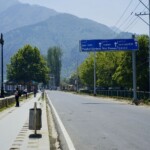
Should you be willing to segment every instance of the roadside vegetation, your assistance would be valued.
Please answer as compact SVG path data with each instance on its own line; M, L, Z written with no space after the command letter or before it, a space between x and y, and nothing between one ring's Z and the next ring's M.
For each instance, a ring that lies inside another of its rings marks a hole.
M30 45L25 45L24 47L19 49L17 53L13 56L11 58L10 64L7 65L7 79L16 83L29 83L35 81L33 82L38 82L47 83L49 79L48 72L49 74L49 68L47 67L45 59L44 59L40 53L39 49L37 47L33 47Z
M47 64L50 69L50 75L51 87L48 88L54 88L60 86L60 78L62 63L62 49L59 47L53 46L55 47L51 47L48 49L47 56Z
M116 52L104 52L96 53L96 79L97 77L96 85L99 87L120 87L128 89L132 89L132 53L130 52L118 52L114 51ZM138 90L143 91L148 91L148 80L149 82L148 75L148 43L149 37L145 35L141 35L143 36L138 36L137 38L139 45L139 49L136 53L136 60L137 80L137 86ZM80 65L78 69L79 71L79 76L83 85L88 87L93 86L93 71L94 69L93 64L94 58L93 53L90 53L88 58Z
M105 95L114 97L118 95L119 93L116 92L122 90L126 91L130 91L127 93L122 93L122 98L124 94L128 95L127 94L132 98L132 87L133 89L132 80L132 52L130 51L123 51L115 52L117 51L113 52L97 52L96 55L96 83L97 91L109 91L107 90L114 91L115 89L116 93L111 91L112 95L108 94L101 93L99 92L100 95ZM145 103L149 103L148 96L149 98L148 90L149 92L149 70L148 72L149 63L148 59L149 55L148 53L149 47L148 49L149 37L146 35L141 35L136 37L138 41L139 45L139 49L136 53L136 60L137 82L137 91L141 93L138 94ZM76 86L74 81L78 79L79 88L84 92L88 92L88 93L92 92L93 88L94 80L93 81L94 63L94 55L93 53L89 53L89 55L78 68L76 72L74 72L68 81L68 84L72 84ZM142 98L142 94L143 92L144 96Z

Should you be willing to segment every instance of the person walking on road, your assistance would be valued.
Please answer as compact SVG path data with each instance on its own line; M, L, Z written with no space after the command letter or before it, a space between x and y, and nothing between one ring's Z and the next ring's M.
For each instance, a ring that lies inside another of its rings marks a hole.
M16 106L17 107L19 107L19 90L17 86L15 93Z

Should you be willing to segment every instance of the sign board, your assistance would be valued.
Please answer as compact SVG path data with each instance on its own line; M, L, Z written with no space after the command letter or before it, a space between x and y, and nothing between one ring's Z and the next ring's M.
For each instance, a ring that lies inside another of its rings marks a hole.
M134 39L96 39L94 40L81 40L79 44L80 46L80 51L84 52L99 51L129 51L138 50L138 42Z

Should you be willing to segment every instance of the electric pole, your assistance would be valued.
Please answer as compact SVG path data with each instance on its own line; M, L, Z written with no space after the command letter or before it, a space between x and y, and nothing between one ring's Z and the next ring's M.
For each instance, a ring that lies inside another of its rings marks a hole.
M148 53L149 53L148 59L149 63L149 70L148 68L149 72L149 100L150 98L150 0L149 1L149 7L146 6L142 1L143 0L139 0L145 7L146 8L148 9L148 13L144 13L134 14L138 17L145 23L149 26L149 49ZM144 15L149 15L149 22L146 22L141 16Z

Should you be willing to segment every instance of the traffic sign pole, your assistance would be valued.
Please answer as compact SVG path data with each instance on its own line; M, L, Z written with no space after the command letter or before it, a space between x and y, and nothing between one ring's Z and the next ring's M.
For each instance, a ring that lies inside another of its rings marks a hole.
M96 96L96 52L94 50L94 96Z
M136 85L136 52L134 51L132 51L132 62L133 76L133 101L132 102L136 104L138 104L137 99Z

